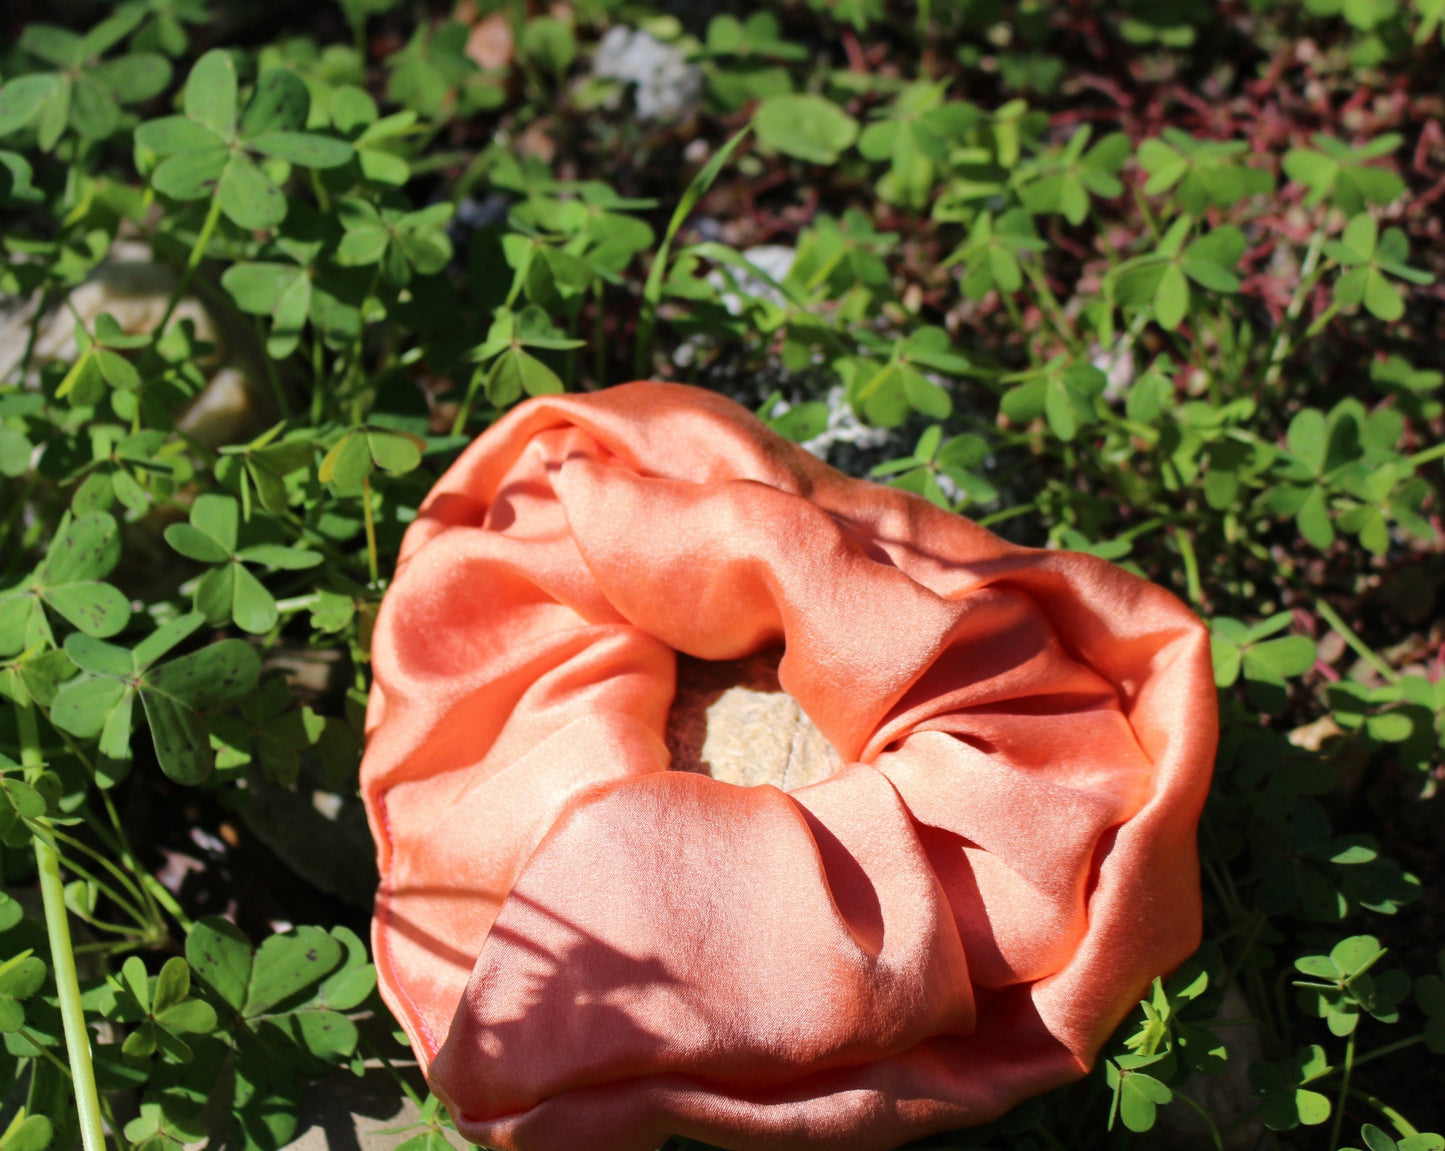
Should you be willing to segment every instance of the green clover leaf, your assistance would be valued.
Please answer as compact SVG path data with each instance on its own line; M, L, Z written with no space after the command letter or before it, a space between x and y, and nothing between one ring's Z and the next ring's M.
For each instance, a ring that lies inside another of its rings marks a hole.
M161 158L149 177L156 190L183 202L215 195L222 212L238 226L248 229L274 228L286 217L287 203L281 188L256 161L261 156L319 170L347 164L355 153L347 142L305 130L310 100L304 81L288 70L274 69L262 74L244 112L239 114L238 82L234 60L226 50L214 49L201 57L189 75L184 96L184 114L147 122L137 128L136 143Z
M210 492L195 499L188 523L170 525L164 535L171 547L193 561L215 566L202 577L195 593L195 605L213 625L230 621L251 634L263 634L276 625L279 617L274 596L248 568L248 564L280 570L301 570L315 566L323 560L320 554L306 549L265 542L239 547L240 507L235 497Z
M1391 227L1380 236L1377 222L1371 215L1360 213L1349 221L1339 241L1330 241L1323 250L1347 269L1336 283L1334 291L1335 302L1342 307L1355 307L1362 303L1371 314L1385 321L1398 320L1404 313L1403 297L1391 280L1396 279L1419 285L1432 284L1434 276L1406 264L1409 253L1408 241L1403 231Z
M162 664L160 658L202 626L205 616L193 612L161 627L130 650L80 635L67 639L66 652L85 674L61 687L51 708L51 719L58 727L83 738L99 738L100 763L96 766L104 784L111 785L127 773L132 752L130 738L135 702L139 697L162 771L177 782L194 785L209 776L215 763L205 714L239 700L253 690L259 675L259 659L253 646L239 639L223 640Z

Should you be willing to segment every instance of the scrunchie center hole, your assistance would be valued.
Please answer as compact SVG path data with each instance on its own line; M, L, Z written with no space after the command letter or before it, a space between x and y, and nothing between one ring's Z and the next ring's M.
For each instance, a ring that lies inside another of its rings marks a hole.
M773 650L735 661L706 661L678 654L677 692L669 714L666 735L673 770L694 771L740 787L771 784L787 791L821 780L842 766L841 758L796 701L779 685L777 672L782 650Z

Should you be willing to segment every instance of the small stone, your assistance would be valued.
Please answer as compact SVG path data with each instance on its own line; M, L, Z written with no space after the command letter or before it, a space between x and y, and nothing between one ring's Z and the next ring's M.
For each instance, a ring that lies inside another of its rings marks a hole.
M594 75L635 85L634 103L638 119L663 123L675 123L685 118L696 107L701 95L703 78L700 68L687 62L683 49L662 42L648 32L619 25L610 29L599 42L594 59Z
M787 792L820 781L844 766L842 759L791 695L783 691L777 680L777 653L767 653L741 660L712 662L679 657L677 689L666 734L673 769L700 773L737 786L773 785Z

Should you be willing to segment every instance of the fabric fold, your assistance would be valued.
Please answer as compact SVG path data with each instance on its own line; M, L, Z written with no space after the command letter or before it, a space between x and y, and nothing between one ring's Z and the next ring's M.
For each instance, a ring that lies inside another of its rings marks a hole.
M1151 980L1187 958L1201 931L1194 829L1207 791L1217 731L1207 632L1169 593L1090 556L1019 548L910 494L841 476L716 394L674 385L633 384L586 396L545 397L522 404L468 448L435 487L409 530L376 626L363 786L382 871L372 936L382 991L465 1137L510 1151L650 1151L671 1133L742 1151L790 1146L879 1151L937 1130L987 1121L1028 1095L1079 1076ZM789 794L671 770L664 738L679 652L708 661L737 659L781 648L778 678L848 766Z

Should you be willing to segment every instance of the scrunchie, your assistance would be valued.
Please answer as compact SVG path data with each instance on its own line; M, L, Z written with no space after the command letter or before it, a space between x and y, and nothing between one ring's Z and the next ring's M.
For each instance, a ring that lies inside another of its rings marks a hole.
M408 532L375 628L368 742L361 782L380 856L373 943L382 992L465 1138L511 1151L650 1151L675 1134L742 1151L807 1147L867 1151L994 1118L1025 1097L1079 1077L1151 981L1188 957L1202 930L1195 837L1216 744L1215 695L1205 628L1168 592L1089 555L1019 548L908 493L842 476L719 395L683 386L643 383L524 402L471 445L434 488ZM847 766L791 793L671 770L664 738L679 653L709 661L782 648L777 676Z

